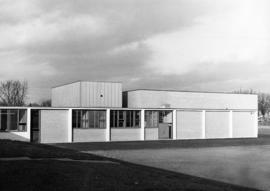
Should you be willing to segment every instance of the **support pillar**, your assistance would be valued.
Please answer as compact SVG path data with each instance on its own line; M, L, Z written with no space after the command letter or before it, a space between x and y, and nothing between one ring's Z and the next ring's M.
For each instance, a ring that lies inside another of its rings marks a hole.
M27 116L26 114L27 118L27 137L29 140L30 143L31 139L31 109L29 108L27 108Z
M229 112L229 138L233 138L233 112L231 109Z
M106 137L106 141L109 142L110 140L111 135L109 134L111 133L110 130L110 109L106 109L106 135L105 133Z
M71 143L73 142L73 136L72 121L72 109L68 109L68 142Z
M143 108L140 113L141 114L140 117L140 129L141 127L140 136L140 140L143 140L141 141L145 140L145 111Z
M202 137L200 138L205 139L206 137L206 131L205 124L206 112L204 109L202 112Z
M177 113L176 112L178 111L174 110L173 109L172 121L173 119L172 127L173 137L172 137L175 141L177 138L177 129L176 124L177 126L177 120L176 122L177 118L176 120L177 116Z
M255 111L254 114L255 115L254 118L254 137L258 137L258 111Z

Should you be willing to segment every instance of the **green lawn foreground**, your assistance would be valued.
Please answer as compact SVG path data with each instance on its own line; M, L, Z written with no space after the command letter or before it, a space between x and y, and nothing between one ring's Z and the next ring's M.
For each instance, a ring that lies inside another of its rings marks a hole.
M124 162L110 159L89 154L82 153L75 151L42 144L35 144L16 141L4 140L0 140L0 191L16 190L25 191L31 191L46 190L46 191L59 190L71 191L98 190L173 190L252 190L236 186L209 180L173 172ZM1 160L1 158L28 157L35 160ZM65 158L74 159L74 161L65 161L55 160L55 158ZM87 160L100 161L91 163L80 160ZM112 163L104 163L101 161L107 161L112 160Z

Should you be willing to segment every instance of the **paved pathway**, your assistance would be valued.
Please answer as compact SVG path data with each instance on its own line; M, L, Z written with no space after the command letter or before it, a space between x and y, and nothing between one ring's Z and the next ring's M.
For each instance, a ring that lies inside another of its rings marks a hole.
M235 146L199 148L174 148L152 149L117 150L106 150L84 151L85 152L118 159L135 163L164 169L183 173L206 178L229 183L265 190L270 190L270 145L259 145L255 146Z
M121 164L116 162L111 161L101 160L80 160L65 158L38 158L22 157L6 157L4 158L0 158L0 161L10 161L27 160L39 160L37 161L44 160L54 160L70 162L77 162L94 163L106 163L117 164Z

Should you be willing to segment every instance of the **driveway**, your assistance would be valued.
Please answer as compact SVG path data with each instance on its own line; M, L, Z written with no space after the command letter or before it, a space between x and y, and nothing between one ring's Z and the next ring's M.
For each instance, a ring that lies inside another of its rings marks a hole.
M237 146L215 147L191 148L173 148L151 149L143 149L123 150L125 149L117 150L118 149L110 150L85 150L85 152L122 160L130 162L164 169L215 180L238 185L265 190L270 190L270 145L255 145L250 146Z

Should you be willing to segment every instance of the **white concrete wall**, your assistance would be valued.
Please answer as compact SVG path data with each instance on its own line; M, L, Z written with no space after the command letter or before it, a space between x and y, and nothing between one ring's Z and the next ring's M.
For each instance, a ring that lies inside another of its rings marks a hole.
M232 136L235 138L254 137L257 137L258 135L258 126L256 126L257 116L256 112L233 112L232 121L233 121L232 126ZM255 120L255 124L254 122Z
M159 129L157 128L145 128L145 140L158 140L159 139L158 135Z
M166 91L136 90L134 91L130 91L127 93L128 99L128 107L135 108L160 108L164 107L177 108L181 108L206 109L252 109L257 110L257 95L237 94L212 93L183 92L173 91Z
M60 143L69 142L69 134L68 129L69 131L68 124L68 118L69 120L68 110L41 110L40 113L40 142L43 143Z
M139 128L111 128L111 141L134 141L141 140L141 129Z
M176 118L177 124L177 134L176 138L179 139L199 139L203 138L202 135L202 111L177 111L177 120Z
M52 107L80 107L81 103L80 102L80 82L76 82L74 83L65 85L53 88L52 89L51 95L52 101Z
M107 82L81 82L81 107L122 107L122 85L121 83Z
M74 128L73 131L73 142L105 142L106 140L106 129L84 129Z
M205 124L205 136L207 139L224 138L230 138L230 131L229 127L230 123L229 118L229 112L217 111L206 111Z
M113 82L91 82L83 81L81 82L77 82L57 87L52 88L52 106L55 107L122 107L122 84Z

